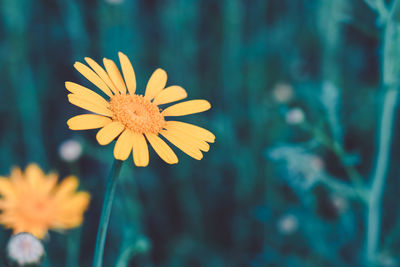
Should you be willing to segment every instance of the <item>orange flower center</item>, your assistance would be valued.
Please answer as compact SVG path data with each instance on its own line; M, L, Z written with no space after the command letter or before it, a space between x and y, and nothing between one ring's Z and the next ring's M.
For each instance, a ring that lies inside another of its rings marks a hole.
M27 221L33 224L45 224L49 223L52 219L54 215L54 204L52 200L45 197L36 197L33 195L25 199L21 199L19 207L20 216L21 216Z
M124 95L117 95L113 96L110 100L110 109L113 113L113 120L121 122L124 126L134 132L141 133L157 133L165 126L165 122L164 117L160 112L159 108L154 104L140 95L131 95L128 94Z

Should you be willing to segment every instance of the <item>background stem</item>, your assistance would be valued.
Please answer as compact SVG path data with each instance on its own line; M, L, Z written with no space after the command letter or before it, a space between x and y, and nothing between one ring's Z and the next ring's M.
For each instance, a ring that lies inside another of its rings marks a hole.
M374 262L378 248L378 244L380 232L381 212L381 204L384 186L387 174L390 158L392 130L395 110L398 94L397 88L389 88L386 92L383 104L383 109L381 121L379 129L379 144L377 158L372 182L373 181L368 203L368 215L367 238L367 257L369 262Z
M379 246L381 219L381 208L383 192L388 170L390 159L392 132L393 125L398 97L398 90L400 83L399 77L400 73L399 60L400 62L400 25L396 18L399 7L399 0L393 1L389 11L385 6L384 0L375 0L375 7L379 14L384 27L383 42L383 55L382 62L383 72L383 83L385 91L384 100L382 104L382 110L379 128L378 139L378 149L372 180L372 184L367 205L368 212L367 227L367 260L370 265L375 265Z
M113 201L118 178L121 167L123 162L115 159L112 167L110 175L108 179L107 186L103 202L103 205L97 234L95 252L93 262L93 267L101 267L102 265L103 256L106 237Z

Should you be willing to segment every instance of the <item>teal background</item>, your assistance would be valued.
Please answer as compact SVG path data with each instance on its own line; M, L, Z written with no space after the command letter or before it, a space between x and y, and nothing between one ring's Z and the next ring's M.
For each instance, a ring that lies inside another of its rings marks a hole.
M61 234L52 231L45 242L50 266L90 266L106 180L113 161L112 144L104 147L97 144L94 131L70 131L66 124L67 119L84 111L68 103L64 81L72 81L96 89L72 67L87 56L99 62L105 57L118 61L118 50L129 56L135 69L139 93L143 91L151 74L158 66L168 71L168 85L179 85L186 89L190 99L208 99L213 106L210 111L181 118L213 131L217 140L198 162L174 148L181 162L171 167L160 160L154 151L150 151L150 165L146 168L135 168L131 157L124 163L111 219L105 254L105 266L365 266L367 237L367 208L355 195L350 178L355 172L366 185L371 185L377 156L378 132L386 85L397 84L398 72L386 73L388 82L383 80L384 62L395 69L399 62L396 51L384 60L384 42L397 42L397 34L385 38L382 20L368 4L382 1L342 0L224 0L220 1L178 0L157 0L137 1L121 0L59 1L0 0L0 175L7 176L11 167L36 162L47 171L56 170L62 176L77 174L81 181L81 189L92 193L92 200L82 228ZM399 266L400 236L398 201L399 189L399 131L397 117L392 128L384 129L394 134L382 204L382 217L376 262L380 266ZM83 147L83 156L74 163L64 162L59 155L59 146L67 139L77 140ZM305 122L289 120L294 107L303 111ZM1 230L0 250L4 250L11 231ZM282 86L293 95L281 100Z

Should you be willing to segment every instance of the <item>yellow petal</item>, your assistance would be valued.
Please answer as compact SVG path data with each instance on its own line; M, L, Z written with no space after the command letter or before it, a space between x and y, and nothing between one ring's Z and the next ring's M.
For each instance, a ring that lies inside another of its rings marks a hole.
M89 65L97 74L107 85L111 90L114 94L118 94L118 90L117 89L111 80L109 76L103 68L96 62L92 59L88 57L85 57L85 60Z
M119 122L115 121L114 121L104 127L97 133L96 137L100 145L106 145L110 143L112 141L124 130L125 126Z
M145 135L147 139L153 148L160 157L162 159L166 162L170 164L174 164L178 163L178 159L176 155L173 151L161 138L154 134L149 133Z
M149 161L149 153L147 143L145 137L141 134L137 133L133 133L133 159L136 166L141 167L145 167L148 165Z
M38 189L41 185L45 175L38 165L34 164L29 164L26 168L25 172L25 176L28 183L32 191L37 191Z
M39 239L43 239L47 233L47 229L44 227L35 227L28 230L19 231L16 233L24 232L28 232L35 236L35 237ZM14 234L16 234L15 231Z
M185 153L199 161L203 156L200 150L196 147L192 146L183 138L174 134L169 131L165 130L161 130L160 133L162 135L169 141L184 152Z
M108 74L114 84L117 88L122 94L126 94L126 87L124 81L118 68L114 62L114 61L104 58L103 61L104 64Z
M10 176L12 180L16 180L19 181L23 178L23 174L21 169L18 167L13 167L11 170L11 174Z
M5 210L0 214L0 223L6 226L6 228L13 228L14 224L15 224L15 220L19 218L16 218L15 214L9 214L12 212ZM4 203L3 201L2 204ZM16 228L16 225L15 226Z
M153 103L157 105L165 104L181 100L187 97L187 93L186 92L182 87L178 86L174 85L176 86L171 86L166 88L157 94L154 99Z
M11 171L10 179L15 189L19 192L24 191L26 188L27 184L22 171L21 169L17 167L13 167Z
M83 214L72 214L64 213L66 214L61 214L58 219L54 222L53 221L52 230L57 231L61 233L65 233L65 229L75 228L81 225L83 221Z
M74 193L74 192L77 188L79 183L77 177L73 176L68 176L62 180L54 194L54 196L57 200L64 199L64 198L69 196Z
M193 147L195 147L205 152L209 151L210 146L209 145L208 143L203 140L193 136L187 133L181 129L173 126L170 125L165 127L165 129L176 136L177 136L186 141L187 144Z
M61 215L63 213L70 216L71 217L76 217L77 214L80 218L80 216L87 207L90 201L90 196L91 195L86 192L74 192L73 195L69 196L67 201L64 201L59 203L60 207L61 210L62 208L62 213L59 214Z
M209 102L205 100L189 100L191 101L187 101L176 104L165 109L161 114L165 116L180 116L192 114L202 112L207 110L211 108L211 106Z
M130 61L126 55L121 52L118 53L122 70L127 87L130 94L134 94L136 89L136 80L135 73Z
M215 141L215 135L209 131L201 127L191 124L178 121L167 121L166 124L167 127L172 127L178 128L190 135L191 135L197 138L205 141L210 143L214 143Z
M127 159L132 150L133 142L134 137L133 136L132 132L130 130L126 129L119 137L115 145L114 150L114 155L115 159L121 160L123 161Z
M87 88L75 83L71 82L65 82L65 85L67 89L68 90L72 93L80 96L81 97L86 99L93 103L95 103L102 106L108 107L109 105L108 101L107 101L102 97L98 94Z
M103 115L89 114L85 114L81 115L78 115L71 118L67 121L67 124L71 130L81 130L94 129L103 127L112 122L110 118L102 116Z
M0 177L0 195L7 198L12 198L13 200L16 196L16 193L14 189L13 185L10 180L4 177Z
M45 195L51 192L56 186L58 179L58 175L54 173L49 173L51 174L47 175L42 184L40 188L40 192L44 195Z
M73 94L69 94L68 97L69 102L79 107L98 114L111 117L113 115L112 113L107 107L96 104L78 95Z
M163 88L164 90L167 80L167 76L166 72L162 69L158 68L160 69L155 70L148 82L146 88L145 95L144 97L149 100L152 100Z
M110 97L112 96L112 93L103 80L93 71L90 68L83 64L79 62L76 62L74 65L75 69L76 69L91 82L95 85L107 95Z

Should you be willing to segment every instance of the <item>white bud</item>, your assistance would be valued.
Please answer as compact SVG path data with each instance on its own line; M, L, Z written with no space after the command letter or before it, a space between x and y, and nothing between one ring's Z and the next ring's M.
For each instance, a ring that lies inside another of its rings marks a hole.
M280 232L281 233L287 235L294 233L298 228L298 221L297 217L291 214L288 214L281 217L278 222L278 229Z
M377 256L377 260L379 264L379 266L386 267L394 267L399 266L398 263L399 263L393 256L386 252L382 252Z
M116 5L121 4L125 1L123 0L106 0L104 1L110 4Z
M17 265L18 266L40 266L41 263L44 257L45 251L41 241L31 234L29 233L21 233L12 236L9 241L7 247L7 258L11 266Z
M323 159L320 158L322 157L317 156L313 156L311 159L311 166L312 170L316 172L320 172L323 171L325 163L324 165L324 163Z
M74 140L67 140L62 143L59 148L59 154L62 159L68 162L72 162L75 161L81 156L82 152L82 147L80 143L78 141Z
M150 249L151 245L148 239L144 237L141 237L137 239L135 246L135 248L137 251L142 253L148 251Z
M293 94L293 89L291 85L286 83L277 83L274 88L272 94L275 101L281 103L285 103L289 102L292 98L294 93Z
M348 207L348 201L343 197L338 195L334 195L330 197L333 205L337 210L340 213L342 213L346 211Z
M293 108L287 112L286 115L286 122L291 125L294 125L303 123L305 119L305 116L303 110L299 108Z

